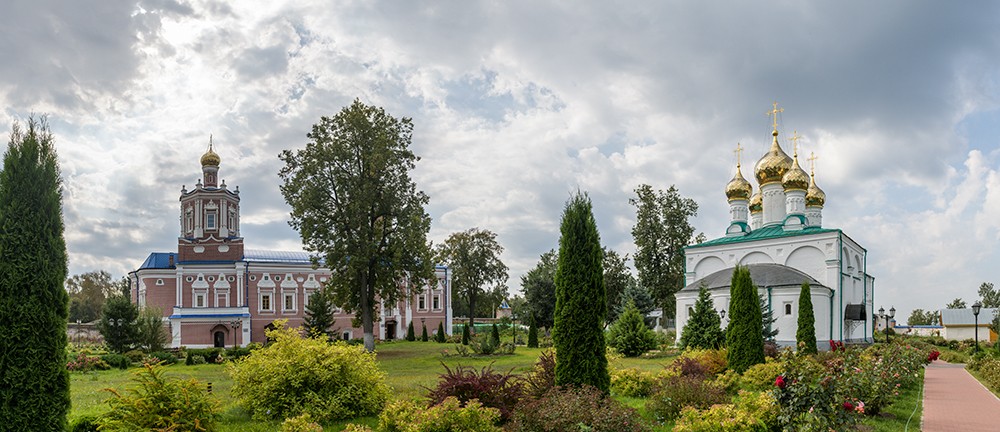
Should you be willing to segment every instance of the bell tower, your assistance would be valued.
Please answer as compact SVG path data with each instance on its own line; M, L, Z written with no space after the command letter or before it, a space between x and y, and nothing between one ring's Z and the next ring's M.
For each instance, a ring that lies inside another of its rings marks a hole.
M240 234L239 191L238 186L233 192L228 189L224 180L220 182L218 177L221 158L214 150L214 145L210 136L209 148L201 157L202 175L192 191L182 187L180 199L181 206L180 225L180 235L178 239L179 260L183 262L194 261L236 261L243 259L243 239Z

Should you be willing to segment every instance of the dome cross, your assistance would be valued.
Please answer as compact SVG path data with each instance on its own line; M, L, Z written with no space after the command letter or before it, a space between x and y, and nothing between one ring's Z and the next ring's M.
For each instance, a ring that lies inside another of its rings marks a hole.
M812 176L816 175L814 174L815 168L815 162L818 158L815 156L814 152L810 152L810 156L808 159L810 163L810 175Z
M778 104L775 100L772 110L768 111L767 114L769 117L773 117L773 126L774 130L777 130L777 114L783 112L785 108L778 108Z
M744 149L739 142L738 143L734 152L736 154L737 158L737 167L739 168L741 165L741 156L742 152Z
M793 132L793 136L789 138L789 141L792 141L793 145L793 153L795 157L797 157L798 143L799 140L803 138L803 136L797 134L797 130Z

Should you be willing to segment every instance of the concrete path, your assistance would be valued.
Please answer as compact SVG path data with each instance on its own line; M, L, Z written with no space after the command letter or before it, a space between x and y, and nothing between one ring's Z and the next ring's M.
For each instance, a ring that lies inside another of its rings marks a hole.
M927 366L925 376L922 425L921 430L925 432L1000 432L1000 400L965 370L965 364L952 364L938 360Z

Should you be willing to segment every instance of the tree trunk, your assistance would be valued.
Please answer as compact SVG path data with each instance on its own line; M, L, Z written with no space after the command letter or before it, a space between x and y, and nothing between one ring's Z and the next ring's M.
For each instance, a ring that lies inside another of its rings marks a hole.
M362 326L365 349L369 352L374 352L374 345L373 318L373 309L374 305L371 305L369 293L372 288L369 285L368 276L367 272L362 271L361 280L361 289L360 302Z

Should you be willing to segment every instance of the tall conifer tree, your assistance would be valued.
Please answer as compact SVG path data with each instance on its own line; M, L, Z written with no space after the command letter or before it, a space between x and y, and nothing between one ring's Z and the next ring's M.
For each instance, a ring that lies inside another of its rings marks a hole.
M762 315L759 303L759 299L748 268L743 266L737 266L734 270L731 283L730 304L730 321L726 334L728 367L741 374L751 366L765 362L762 328Z
M694 307L694 311L684 327L681 337L681 346L687 348L715 349L720 348L725 341L725 337L721 328L721 318L714 308L714 304L706 287L702 286L699 290L699 295Z
M68 295L63 285L67 277L67 258L61 202L61 181L53 138L45 120L30 118L24 130L15 122L0 174L0 333L4 341L0 356L0 425L36 431L61 431L66 429L66 418L70 405L66 350L67 339Z
M610 378L607 367L604 327L604 319L606 315L606 297L602 267L603 253L590 199L584 193L578 193L567 202L562 218L559 257L555 278L556 292L553 337L557 359L555 381L557 385L591 385L607 393L610 385Z
M800 290L796 339L799 351L805 353L816 353L818 349L815 331L815 320L811 296L811 290L808 283L803 283Z

